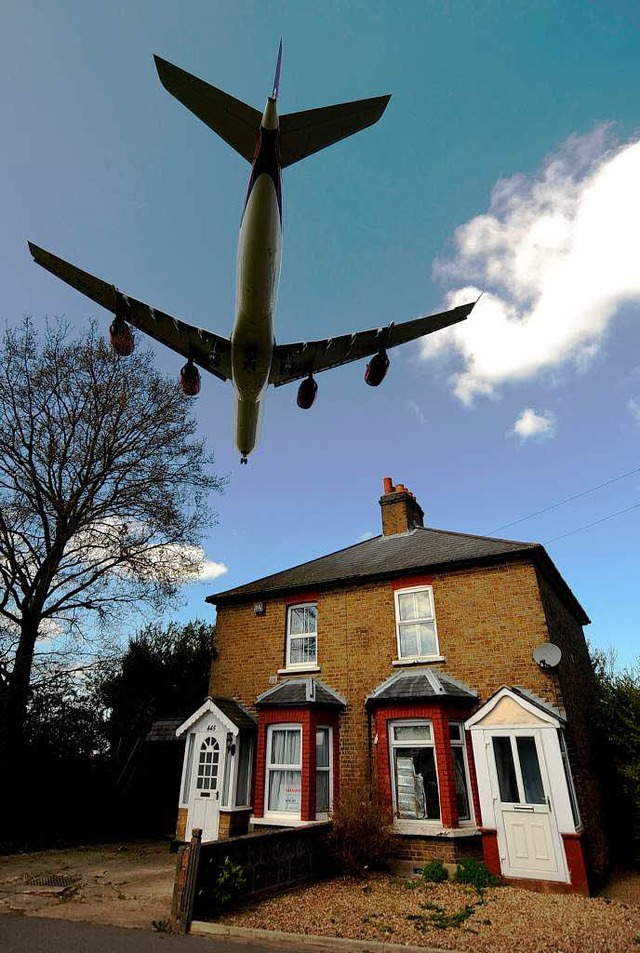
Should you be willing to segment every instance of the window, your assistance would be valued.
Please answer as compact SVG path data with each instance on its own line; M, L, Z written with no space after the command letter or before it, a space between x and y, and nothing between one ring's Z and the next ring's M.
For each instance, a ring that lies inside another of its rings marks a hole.
M188 805L189 801L193 760L193 755L195 740L195 734L191 733L188 737L183 775L183 783L181 803Z
M434 743L431 722L425 721L390 723L390 743L394 808L396 816L401 819L426 820L440 820L440 805Z
M459 822L472 821L470 795L470 789L464 731L462 723L450 722L450 741L452 749L456 790L458 815Z
M268 733L266 795L266 810L270 813L287 813L300 815L301 805L301 769L302 765L301 750L301 726L278 726L269 726Z
M327 727L318 727L316 733L316 817L320 818L329 816L331 806L331 729Z
M207 791L212 790L216 790L217 786L220 748L217 740L212 736L205 737L200 746L196 785L196 789Z
M396 591L395 596L398 658L417 658L438 656L438 648L432 588L428 585L416 588Z
M558 736L562 760L569 796L573 820L576 828L580 826L581 821L577 801L576 795L568 754L565 736L563 731L558 728Z
M313 604L302 604L289 607L287 615L287 635L286 664L287 668L315 666L317 654L317 606Z

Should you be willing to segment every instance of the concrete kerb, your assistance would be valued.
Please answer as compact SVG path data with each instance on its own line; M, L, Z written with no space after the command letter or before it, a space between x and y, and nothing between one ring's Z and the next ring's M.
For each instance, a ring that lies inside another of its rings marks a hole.
M318 953L334 953L337 949L348 953L461 953L461 951L431 947L419 946L306 934L296 934L279 931L248 928L204 921L191 921L190 935L215 938L223 937L231 941L253 943L282 949L286 946L294 949L301 948Z

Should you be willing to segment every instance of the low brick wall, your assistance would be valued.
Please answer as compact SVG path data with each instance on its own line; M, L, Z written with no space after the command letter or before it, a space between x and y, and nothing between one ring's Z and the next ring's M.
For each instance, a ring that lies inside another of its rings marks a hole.
M243 869L244 883L237 897L241 898L291 886L330 873L329 854L326 843L331 822L310 827L281 829L254 833L201 845L196 879L193 912L193 919L212 919L220 912L216 900L216 884L220 870L226 859Z

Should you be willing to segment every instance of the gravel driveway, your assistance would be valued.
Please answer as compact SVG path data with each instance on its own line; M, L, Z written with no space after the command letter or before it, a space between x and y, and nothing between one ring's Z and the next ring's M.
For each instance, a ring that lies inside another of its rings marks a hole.
M434 947L477 953L616 953L640 950L640 875L629 875L625 886L627 901L536 893L510 887L487 888L481 897L474 889L451 883L440 885L424 885L383 875L372 875L364 881L344 878L313 885L265 900L221 917L218 922L246 927Z

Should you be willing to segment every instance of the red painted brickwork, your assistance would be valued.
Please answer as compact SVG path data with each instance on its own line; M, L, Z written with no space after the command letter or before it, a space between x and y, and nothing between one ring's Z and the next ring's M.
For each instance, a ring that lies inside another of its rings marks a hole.
M489 872L496 876L501 876L501 867L499 850L497 836L497 831L488 829L482 829L482 841L484 858L484 862Z
M316 743L316 727L329 727L333 729L334 809L339 795L340 772L339 755L339 721L335 712L305 707L276 709L263 709L259 712L255 780L254 814L257 818L265 815L266 789L267 728L271 725L278 724L300 725L302 729L301 811L300 819L305 821L316 820L316 789L315 785Z
M583 852L581 835L577 834L561 834L562 838L570 876L572 891L578 893L589 895L589 887Z
M453 756L450 742L449 729L449 721L463 721L469 715L469 708L440 702L433 704L387 704L376 708L375 721L377 740L377 772L379 796L390 821L393 815L392 801L391 764L389 745L389 722L402 719L427 719L432 722L439 786L442 828L454 828L459 826Z

